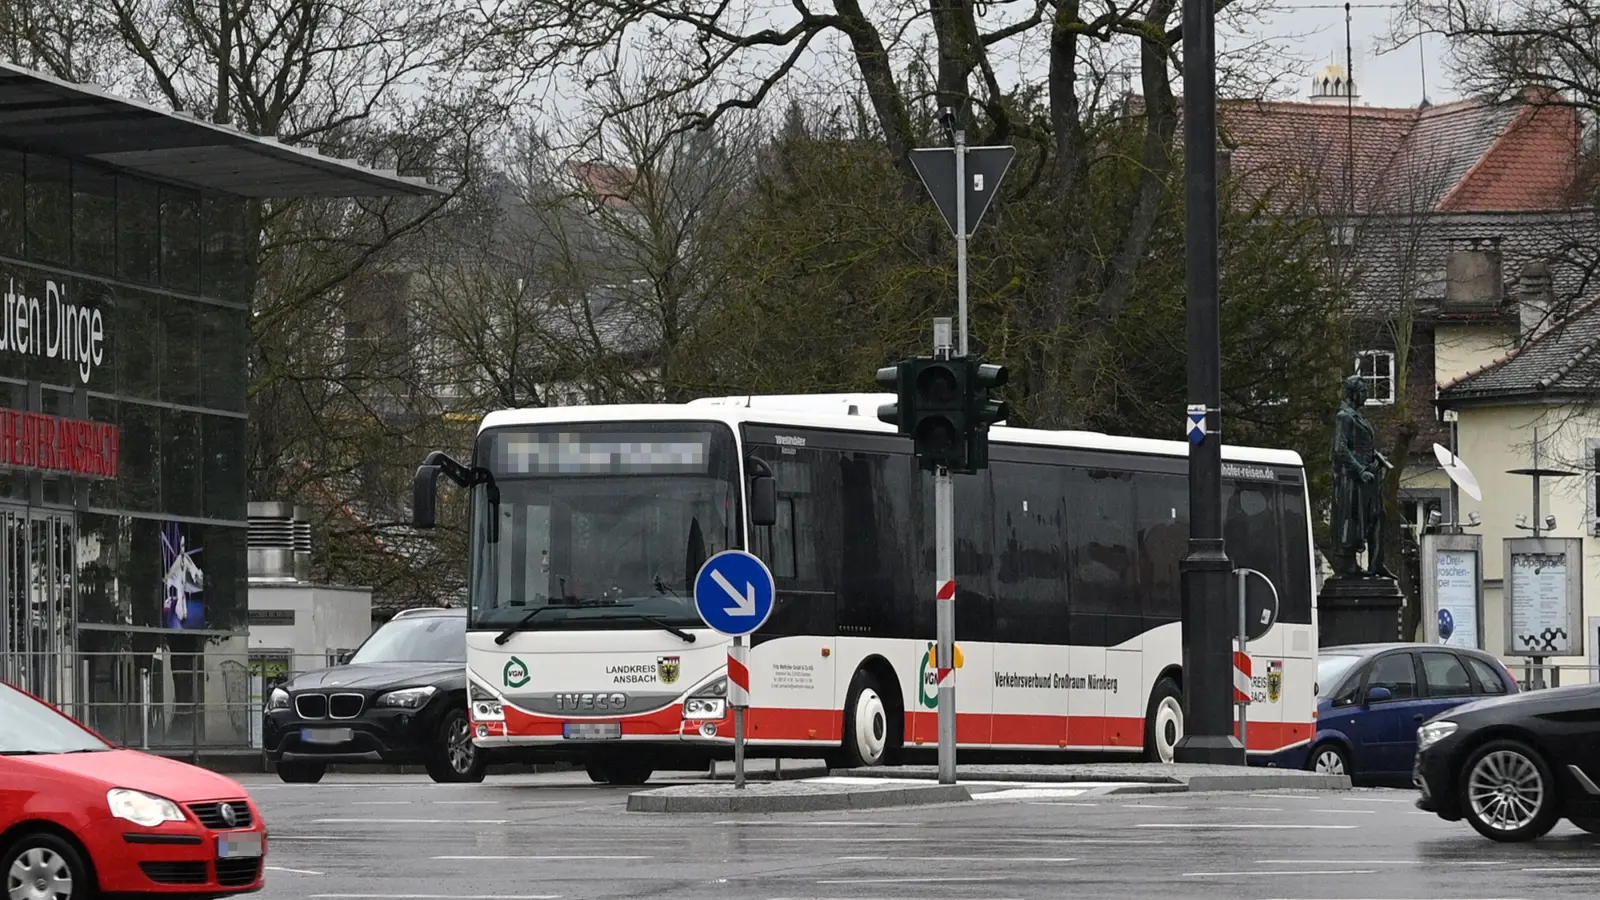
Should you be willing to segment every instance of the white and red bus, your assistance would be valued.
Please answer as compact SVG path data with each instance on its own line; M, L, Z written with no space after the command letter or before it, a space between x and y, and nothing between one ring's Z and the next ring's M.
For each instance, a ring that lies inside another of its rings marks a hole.
M584 763L597 782L640 783L662 768L697 767L731 754L732 716L724 700L728 639L702 625L691 599L692 583L704 559L727 548L749 548L769 565L778 588L774 612L750 643L749 752L871 766L937 748L937 710L929 658L935 632L932 484L911 456L911 443L876 418L877 406L894 398L876 395L711 398L682 405L582 406L493 412L482 421L469 463L433 454L416 477L417 522L431 525L439 472L470 488L470 605L467 658L474 740L494 758L561 759ZM1168 761L1183 729L1179 563L1187 542L1187 444L1088 433L994 427L988 470L955 478L958 746L964 750L1105 753ZM1278 623L1251 647L1256 689L1248 733L1252 761L1298 766L1314 733L1316 636L1312 539L1303 462L1293 452L1227 446L1224 450L1225 541L1232 562L1267 573L1281 597Z

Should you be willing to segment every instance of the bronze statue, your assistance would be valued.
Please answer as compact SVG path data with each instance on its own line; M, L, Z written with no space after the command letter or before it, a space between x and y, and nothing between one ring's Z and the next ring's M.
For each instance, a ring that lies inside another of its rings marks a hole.
M1377 450L1377 431L1361 411L1367 398L1367 386L1359 375L1345 378L1343 401L1337 413L1332 453L1334 484L1331 520L1337 575L1394 579L1394 575L1384 564L1384 533L1385 519L1382 497L1383 480L1393 465ZM1356 555L1364 549L1368 555L1368 568L1362 573L1356 563Z

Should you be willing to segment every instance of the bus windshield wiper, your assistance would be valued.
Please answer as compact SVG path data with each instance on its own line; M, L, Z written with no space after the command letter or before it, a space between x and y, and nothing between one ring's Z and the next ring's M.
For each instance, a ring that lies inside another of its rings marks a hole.
M601 618L610 619L621 619L625 618L642 620L650 623L676 636L689 643L694 643L697 639L695 635L672 625L656 617L638 613L628 613L616 616L605 616Z
M495 641L496 645L503 645L518 631L526 627L538 615L550 609L559 607L552 605L543 605L535 608L526 613L514 624L496 636Z

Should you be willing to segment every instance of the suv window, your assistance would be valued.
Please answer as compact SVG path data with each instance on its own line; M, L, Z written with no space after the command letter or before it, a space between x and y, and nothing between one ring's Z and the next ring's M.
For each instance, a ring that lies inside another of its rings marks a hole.
M1503 676L1486 662L1475 657L1467 657L1467 661L1476 676L1479 683L1481 692L1485 694L1505 694L1507 690Z
M1474 693L1471 679L1466 668L1455 654L1441 651L1431 651L1421 653L1425 679L1427 683L1429 697L1457 697L1470 696Z
M1404 700L1415 699L1418 695L1416 675L1411 652L1400 652L1384 656L1375 662L1367 684L1368 691L1374 687L1384 687L1389 689L1394 700Z

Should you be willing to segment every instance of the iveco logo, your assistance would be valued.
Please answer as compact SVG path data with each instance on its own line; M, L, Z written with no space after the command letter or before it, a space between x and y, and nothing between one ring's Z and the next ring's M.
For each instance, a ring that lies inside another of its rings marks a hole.
M623 693L556 693L554 697L558 708L565 710L622 710L627 704L627 695Z
M223 823L230 828L236 826L238 821L237 813L232 805L228 803L222 803L219 807L218 812Z

